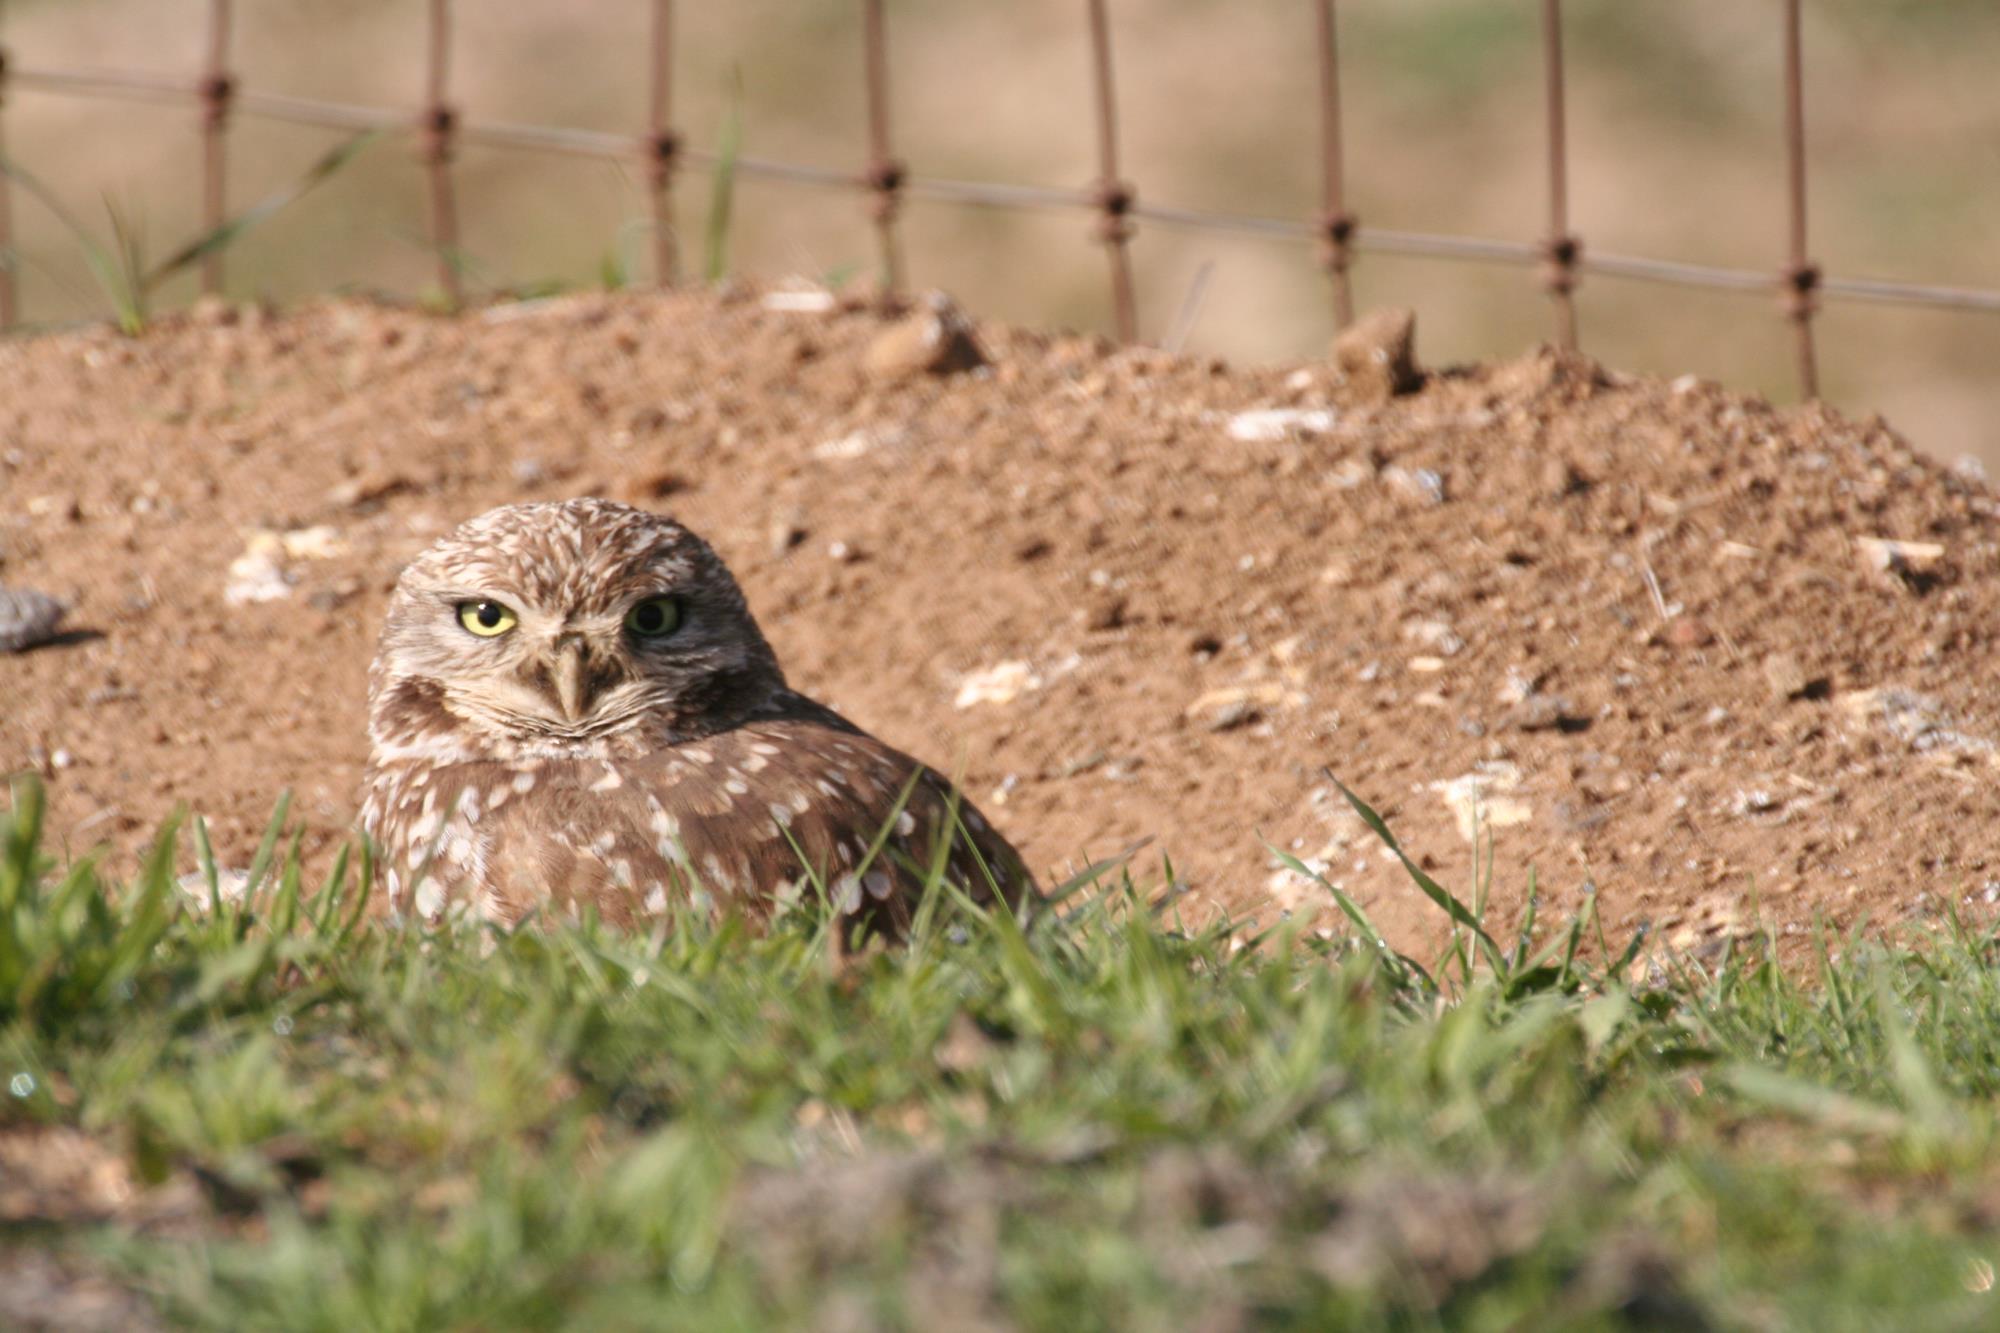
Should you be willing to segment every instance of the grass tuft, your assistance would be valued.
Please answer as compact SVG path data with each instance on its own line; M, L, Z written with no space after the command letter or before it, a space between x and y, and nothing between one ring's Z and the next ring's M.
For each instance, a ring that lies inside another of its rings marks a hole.
M1429 967L1390 949L1351 900L1333 899L1355 932L1330 939L1283 921L1248 948L1235 923L1174 924L1121 856L1062 888L1066 907L1023 921L933 892L909 947L844 949L814 894L761 933L688 911L643 934L543 921L513 932L464 920L431 932L369 918L365 848L309 877L281 805L240 900L224 892L198 820L194 888L179 887L174 824L128 880L44 854L40 789L18 783L0 833L0 1163L10 1167L0 1272L27 1246L179 1323L237 1328L874 1327L1975 1327L1990 1319L2000 988L1988 939L1956 923L1921 940L1824 943L1806 981L1754 940L1705 964L1597 944L1590 919L1495 928L1437 884L1411 877L1457 940ZM58 1164L88 1150L117 1189L89 1208ZM0 1325L20 1320L11 1286L0 1281ZM1388 826L1350 795L1387 846Z

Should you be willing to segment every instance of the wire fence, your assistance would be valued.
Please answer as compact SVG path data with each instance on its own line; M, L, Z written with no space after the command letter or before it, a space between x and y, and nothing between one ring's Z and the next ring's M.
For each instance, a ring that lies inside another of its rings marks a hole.
M1786 222L1781 262L1768 272L1594 251L1569 226L1562 0L1540 0L1548 209L1538 241L1368 228L1346 207L1337 0L1306 0L1301 20L1317 54L1322 211L1314 218L1286 218L1147 204L1120 172L1112 29L1106 0L1082 0L1090 50L1098 177L1085 188L1059 189L911 174L893 150L888 22L884 0L861 0L867 141L860 171L737 156L729 164L740 176L861 193L878 242L880 297L889 305L900 301L907 283L897 220L905 197L1003 209L1085 210L1094 215L1093 238L1106 249L1113 324L1121 342L1138 341L1140 322L1129 251L1139 222L1218 233L1315 241L1337 325L1353 319L1350 270L1369 251L1538 269L1552 306L1557 343L1578 346L1575 294L1585 274L1711 289L1771 292L1793 333L1799 386L1805 397L1818 395L1813 320L1825 298L2000 314L2000 290L1826 275L1811 257L1807 224L1808 177L1800 0L1779 0L1775 38L1782 50L1783 139L1773 157L1774 185ZM462 120L450 98L451 0L427 0L425 99L415 112L242 89L230 69L233 0L210 0L204 66L186 79L124 71L20 67L0 48L0 108L10 91L194 105L202 112L202 218L212 233L227 219L227 135L238 114L350 132L407 133L424 168L438 282L448 302L462 302L458 213L451 166L458 146L468 143L641 163L647 185L655 282L672 286L680 277L671 194L679 167L716 165L718 155L688 147L673 127L674 0L634 0L650 6L647 118L643 132L627 135L556 126ZM16 324L20 269L15 261L9 176L0 172L0 329ZM199 281L207 294L222 288L224 256L219 248L204 254ZM0 114L0 161L6 160L4 115Z

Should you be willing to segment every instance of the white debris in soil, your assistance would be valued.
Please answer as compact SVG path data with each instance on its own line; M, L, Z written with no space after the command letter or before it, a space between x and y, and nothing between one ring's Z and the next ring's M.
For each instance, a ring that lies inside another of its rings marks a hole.
M1465 642L1450 623L1439 620L1420 620L1404 625L1405 637L1435 650L1435 655L1442 657L1456 656L1465 646Z
M246 550L229 565L223 598L230 606L263 603L289 598L298 579L283 563L288 560L320 560L334 558L346 552L346 546L336 528L322 525L286 531L253 530L246 537Z
M1275 708L1297 708L1308 700L1303 693L1286 685L1283 681L1264 680L1246 682L1212 689L1203 693L1186 708L1185 717L1202 722L1213 730L1228 730Z
M812 448L810 456L819 461L846 461L862 457L882 447L896 445L905 437L905 431L893 428L864 428L819 443Z
M1757 788L1739 791L1731 799L1731 810L1740 817L1768 813L1779 808L1782 803L1778 797L1766 789Z
M1924 571L1934 567L1944 556L1946 547L1937 543L1907 541L1871 536L1859 536L1854 539L1856 548L1864 561L1873 569L1884 572L1901 570Z
M330 559L345 553L347 548L337 529L328 524L269 534L275 537L285 556L292 559Z
M791 284L765 293L759 301L763 309L773 312L807 314L830 312L836 308L838 301L833 291L815 285Z
M1450 780L1431 783L1429 789L1437 792L1453 815L1461 836L1471 842L1487 829L1524 824L1533 816L1528 802L1516 795L1523 779L1518 766L1504 762L1480 763L1472 772Z
M293 580L270 553L252 548L232 561L228 569L223 599L231 606L271 602L289 597L292 592Z
M205 873L199 870L178 876L176 885L190 910L198 915L211 910L211 890ZM246 870L219 867L217 871L217 889L223 903L232 906L242 904L249 881L249 876Z
M984 703L1004 704L1011 702L1025 692L1039 688L1043 682L1030 663L1022 660L1009 660L968 673L962 680L954 700L955 708L966 709Z
M1922 753L1984 755L1991 759L2000 759L2000 747L1991 739L1961 732L1936 699L1896 686L1849 692L1840 696L1839 707L1858 721L1878 726Z
M1228 419L1227 431L1231 439L1241 442L1277 442L1297 435L1324 434L1334 429L1339 415L1331 408L1311 409L1274 408L1249 410L1235 414Z

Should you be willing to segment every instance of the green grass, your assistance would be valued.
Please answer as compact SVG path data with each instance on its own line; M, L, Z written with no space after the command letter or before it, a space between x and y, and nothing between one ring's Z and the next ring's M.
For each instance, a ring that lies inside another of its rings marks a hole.
M1967 1328L1992 1326L2000 993L1987 940L1956 928L1899 948L1846 940L1801 979L1746 947L1703 966L1667 964L1638 986L1579 930L1488 932L1467 907L1452 946L1425 960L1279 928L1250 948L1229 928L1175 929L1116 886L1077 893L1065 918L1028 923L947 909L914 945L837 958L812 911L758 936L688 921L643 937L582 926L401 932L369 919L352 858L308 880L273 825L249 906L196 915L173 884L172 830L134 880L109 884L89 862L57 869L38 850L39 792L21 786L0 842L0 1088L0 1137L54 1125L80 1130L134 1172L199 1201L192 1223L1 1213L0 1252L32 1246L140 1294L167 1322L236 1329L767 1328Z

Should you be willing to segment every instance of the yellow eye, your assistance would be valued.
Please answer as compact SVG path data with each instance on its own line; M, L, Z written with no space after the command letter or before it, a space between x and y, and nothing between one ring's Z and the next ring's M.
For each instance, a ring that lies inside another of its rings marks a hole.
M629 610L624 621L627 630L642 638L661 638L672 634L681 624L681 611L679 602L674 597L662 596L642 601Z
M518 618L515 612L501 603L489 600L462 602L457 608L458 622L468 631L477 636L491 638L505 634L516 626Z

